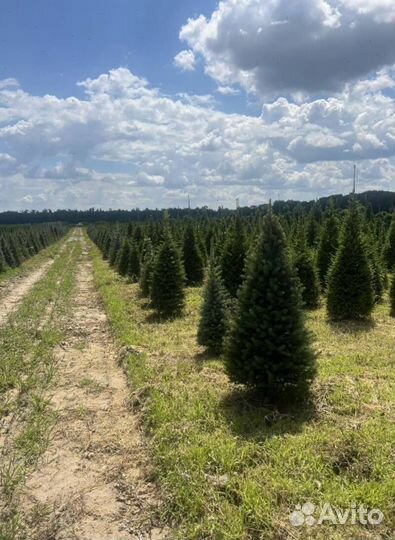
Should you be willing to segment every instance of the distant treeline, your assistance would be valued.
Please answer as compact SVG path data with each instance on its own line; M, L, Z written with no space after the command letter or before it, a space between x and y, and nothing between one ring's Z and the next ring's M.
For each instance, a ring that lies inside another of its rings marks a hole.
M72 224L83 223L110 222L126 222L135 221L139 222L150 221L162 221L164 211L160 209L104 210L92 208L88 210L75 210L67 209L53 211L49 210L37 211L9 211L0 213L0 224L27 224L55 222L63 222ZM284 215L301 212L309 212L313 207L318 205L323 211L327 209L329 201L333 201L335 207L342 210L347 208L350 195L343 195L339 194L321 198L316 201L274 201L273 206L274 212L279 215ZM382 212L393 212L395 205L395 193L387 191L369 191L355 195L357 200L374 214ZM226 209L221 207L217 210L213 210L206 207L191 209L172 208L167 211L170 217L174 219L182 219L186 217L220 219L233 214L234 210ZM239 213L243 216L253 215L267 209L267 204L257 206L243 207L239 209Z

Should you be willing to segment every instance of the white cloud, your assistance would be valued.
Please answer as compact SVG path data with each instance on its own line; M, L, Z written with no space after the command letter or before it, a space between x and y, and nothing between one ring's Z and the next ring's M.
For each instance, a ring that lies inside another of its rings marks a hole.
M190 50L183 50L178 53L174 58L174 65L178 68L183 71L193 71L195 68L196 59L193 51L189 49Z
M237 95L240 93L238 89L233 87L227 86L218 86L216 90L219 93L223 95L233 95L231 96Z
M239 85L248 92L264 96L290 95L297 92L312 94L342 90L347 82L354 81L395 61L394 35L395 3L391 0L269 0L222 0L209 18L201 16L189 20L180 30L180 39L187 44L192 51L203 60L206 73L216 81L220 87Z
M125 68L120 68L80 83L86 97L61 99L55 96L33 96L17 86L2 88L0 92L0 187L2 208L23 207L25 202L35 207L159 207L185 204L189 193L193 204L234 206L234 198L239 197L242 204L255 204L277 196L278 191L285 198L306 198L349 190L353 160L358 160L360 188L389 188L394 177L395 103L387 94L393 83L393 71L381 70L376 77L350 85L334 97L297 103L283 97L264 105L260 117L216 111L213 96L165 95Z

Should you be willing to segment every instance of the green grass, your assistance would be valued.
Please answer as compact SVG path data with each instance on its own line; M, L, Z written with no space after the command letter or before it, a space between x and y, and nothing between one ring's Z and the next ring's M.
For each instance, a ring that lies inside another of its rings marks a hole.
M375 309L373 326L359 324L331 325L327 322L324 309L309 312L307 323L315 338L314 345L318 353L318 375L314 388L314 403L303 409L277 410L253 401L245 390L229 383L221 359L210 357L195 343L201 291L195 288L188 290L185 317L162 323L153 322L152 313L146 301L140 298L137 285L131 285L114 273L101 258L97 248L91 250L96 281L109 317L115 339L123 349L122 359L130 380L132 401L141 411L143 421L152 442L151 446L157 479L164 495L163 519L174 525L181 539L240 540L304 538L356 539L393 538L395 498L395 323L389 316L386 302ZM354 502L369 508L378 508L385 514L381 526L328 525L295 527L289 523L289 515L296 505L308 501L320 506L327 502L344 510Z
M0 422L9 426L8 431L0 436L1 453L0 474L0 540L24 538L19 514L18 499L25 477L47 446L56 417L46 393L54 379L57 367L53 349L63 340L63 324L70 309L70 299L75 283L75 271L82 247L78 241L69 243L45 275L30 291L10 317L6 325L0 328Z

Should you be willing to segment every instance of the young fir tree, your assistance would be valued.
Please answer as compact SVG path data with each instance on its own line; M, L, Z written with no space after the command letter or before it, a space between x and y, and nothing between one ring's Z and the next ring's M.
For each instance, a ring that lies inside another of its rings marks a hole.
M320 288L317 270L311 252L307 246L304 228L302 226L295 246L293 260L297 275L301 284L301 294L304 307L308 309L316 309L319 305Z
M119 256L119 253L121 245L121 241L119 233L116 233L113 237L111 241L111 243L109 251L109 262L111 266L115 265Z
M225 358L227 370L232 381L254 387L272 399L282 399L284 393L303 399L307 396L309 387L315 373L315 357L310 347L310 338L304 324L304 316L301 308L300 287L292 266L286 245L285 236L278 220L269 209L269 213L264 220L262 233L248 259L245 280L240 290L237 311L231 325L230 333L225 346Z
M131 249L129 241L125 239L122 244L120 252L120 256L119 256L117 268L118 268L118 272L123 276L127 275L130 255L130 249Z
M203 258L198 245L192 225L189 223L185 231L183 242L183 257L186 279L186 284L190 286L198 285L202 282L204 273L204 265Z
M395 267L395 212L394 210L392 217L391 223L387 233L384 247L383 252L383 257L386 264L388 270L393 270Z
M144 297L149 297L151 288L152 280L154 265L154 252L151 240L148 238L144 240L143 247L143 252L141 261L140 278L139 282L141 293Z
M375 304L381 301L383 296L384 291L385 279L385 274L381 258L380 258L375 240L371 231L368 231L365 239L366 247L371 269L372 277L372 284Z
M6 271L7 267L7 264L3 253L1 247L0 248L0 273Z
M240 216L237 215L234 223L227 235L222 253L221 262L221 271L224 284L231 297L235 298L239 288L243 280L244 267L246 255L245 240L243 225Z
M372 283L372 274L366 247L362 238L359 211L356 201L352 200L343 223L340 239L339 247L329 272L328 281L327 312L331 320L356 320L365 318L370 315L374 305L374 295Z
M327 277L330 266L338 247L338 238L339 224L334 212L331 212L324 223L322 232L318 247L317 256L317 267L321 288L324 292L327 287Z
M389 292L390 300L390 315L393 317L395 317L395 273L393 273L390 288L390 294Z
M127 270L127 274L133 282L138 282L140 275L140 256L136 242L133 241L130 247L129 254L129 258Z
M107 231L106 230L106 235L104 239L103 240L103 248L102 250L104 259L109 259L110 257L110 253L112 242L112 238L111 234Z
M141 264L143 264L145 259L148 254L152 254L153 250L153 246L151 238L149 236L145 236L141 244L141 253L140 260Z
M155 258L155 262L152 276L151 293L151 299L152 305L156 310L160 316L169 317L179 315L182 311L185 301L185 293L184 288L185 276L182 262L180 254L175 244L168 231L166 231L163 241Z
M321 225L322 215L321 207L318 203L314 203L314 204L309 214L307 222L306 233L308 246L312 248L316 248L319 238Z
M220 269L216 263L213 254L211 256L203 291L203 298L198 329L197 338L199 344L206 347L215 354L220 354L222 350L223 340L227 329L228 317L228 305L229 299L222 280Z

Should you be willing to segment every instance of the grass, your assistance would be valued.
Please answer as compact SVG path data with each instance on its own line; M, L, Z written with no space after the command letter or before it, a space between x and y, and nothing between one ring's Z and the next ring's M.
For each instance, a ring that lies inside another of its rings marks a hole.
M91 251L96 281L109 317L115 339L123 347L122 359L131 383L132 402L140 408L143 421L150 439L157 480L164 494L163 518L174 526L179 538L191 540L244 540L300 538L362 539L393 538L395 498L395 325L386 302L376 307L372 325L350 324L329 325L323 308L307 314L307 323L315 338L314 345L318 353L318 375L313 391L313 403L304 409L278 410L253 401L245 390L229 383L221 359L208 356L195 342L201 292L198 288L188 289L185 317L171 321L153 324L152 313L146 301L139 296L138 286L129 284L113 272L102 259L94 246ZM375 526L351 525L291 526L289 516L296 506L308 502L321 507L326 503L345 510L354 503L381 510L385 516L382 524Z
M101 383L92 379L88 378L84 378L79 381L79 386L84 389L88 392L94 394L98 394L102 392L105 388L105 386Z
M51 430L56 418L47 396L47 392L54 378L57 367L53 349L63 340L63 323L70 308L70 299L75 283L75 271L81 251L80 242L71 242L55 261L46 274L29 292L15 311L11 315L6 325L0 328L0 420L2 427L7 426L0 434L1 452L0 475L0 540L11 540L23 537L18 502L19 495L28 471L35 465L39 457L48 445Z

